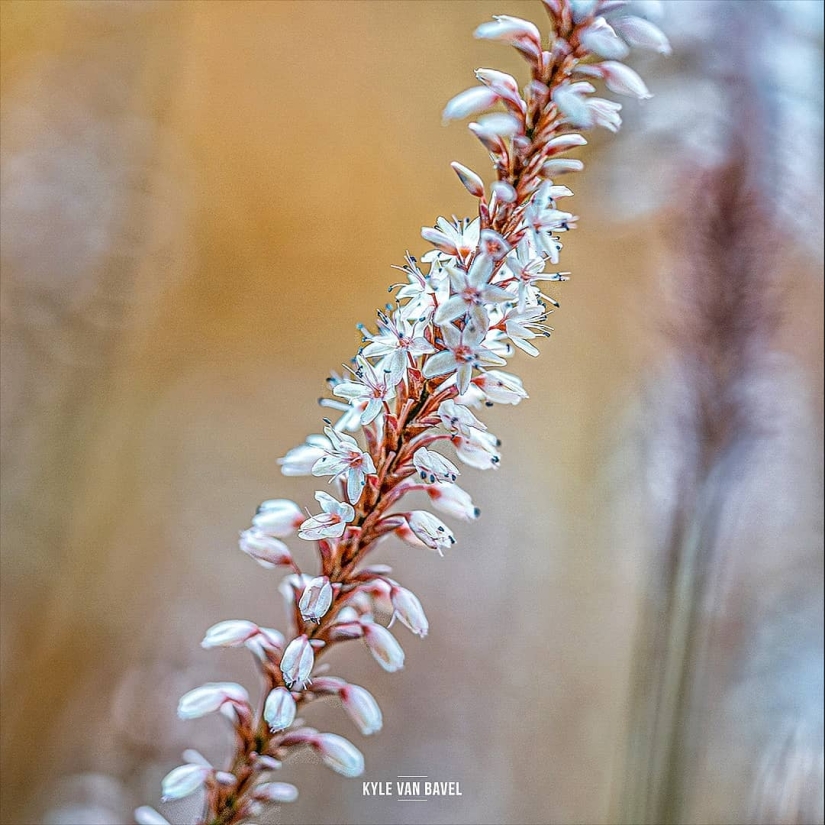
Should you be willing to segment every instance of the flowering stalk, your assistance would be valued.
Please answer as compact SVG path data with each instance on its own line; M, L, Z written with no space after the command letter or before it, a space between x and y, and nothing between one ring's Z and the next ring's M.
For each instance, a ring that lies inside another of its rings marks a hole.
M181 699L178 714L188 719L218 710L231 720L237 741L229 769L218 771L196 753L164 779L163 796L171 800L205 788L203 824L234 825L258 814L267 803L288 801L298 796L295 787L266 779L295 748L310 747L336 772L353 777L363 772L363 755L343 737L304 726L295 715L317 699L334 696L364 735L381 730L381 710L366 689L323 674L318 662L333 646L360 639L381 667L390 673L403 668L404 651L388 628L396 620L421 638L429 627L418 597L389 577L389 567L364 565L367 555L387 536L442 553L456 541L450 528L431 512L401 507L405 493L423 490L436 510L466 521L480 515L469 494L456 484L460 470L438 450L450 441L462 463L480 469L498 468L498 441L470 409L495 404L518 404L527 395L518 376L498 370L517 349L536 355L535 339L549 335L547 304L559 305L540 291L542 283L567 280L567 273L544 271L558 264L562 233L574 228L576 218L556 203L573 192L552 178L582 168L582 162L561 156L586 142L579 131L600 125L614 132L620 127L619 104L593 96L592 79L603 79L611 90L644 99L650 95L637 73L614 59L628 54L627 42L665 52L667 40L650 22L625 14L622 0L543 0L552 29L546 48L538 28L528 21L503 15L477 28L476 37L511 44L527 62L531 77L523 90L513 76L488 68L475 72L481 84L451 99L444 112L445 119L482 115L469 126L490 154L497 179L487 189L478 174L458 163L452 165L462 183L478 201L478 217L424 228L421 235L434 247L418 260L408 255L402 268L408 282L397 285L396 304L379 313L376 333L361 327L365 339L348 376L329 379L333 397L321 403L344 414L279 460L284 474L329 477L332 491L315 493L321 512L304 519L299 506L285 499L264 502L240 540L240 548L265 567L291 569L281 586L292 620L289 641L277 631L240 620L222 622L207 631L203 647L247 647L257 657L264 683L258 710L253 708L246 690L235 683L215 683L196 688ZM316 542L321 565L315 577L302 572L282 540L296 531L299 539ZM163 822L158 812L143 807L136 812L139 823ZM393 617L387 627L376 620L381 615ZM504 110L483 114L499 104Z

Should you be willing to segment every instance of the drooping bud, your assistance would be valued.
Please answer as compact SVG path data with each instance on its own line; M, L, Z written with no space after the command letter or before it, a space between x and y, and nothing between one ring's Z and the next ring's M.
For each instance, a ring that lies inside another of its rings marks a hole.
M456 484L434 484L427 487L426 491L434 507L448 515L464 520L471 520L479 517L481 511L474 504L469 494Z
M257 625L249 621L243 620L228 620L217 623L208 629L200 645L205 649L210 649L218 647L236 647L243 646L250 638L258 633L259 629Z
M240 549L255 560L263 567L270 569L280 565L288 565L292 564L292 557L285 543L278 539L265 534L255 528L251 528L241 533L239 543Z
M581 135L577 133L571 133L558 136L548 141L547 148L551 153L556 154L563 152L576 147L582 146L587 144L587 140Z
M391 633L383 626L370 621L362 621L364 639L370 652L383 669L388 672L395 672L403 668L404 660L404 651Z
M299 687L307 681L314 665L314 654L309 639L306 635L301 635L290 642L285 651L281 663L281 670L288 687L295 685Z
M361 775L364 769L364 759L359 750L346 739L338 735L330 733L316 734L308 742L318 754L326 765L341 775L351 778Z
M585 49L602 57L613 59L620 59L629 55L629 48L616 34L611 27L603 18L599 17L580 34L580 42Z
M554 158L545 162L542 167L542 173L546 178L553 179L559 175L574 172L578 172L584 170L584 164L580 159L566 158Z
M304 590L299 602L299 608L304 620L318 622L326 614L332 604L333 593L329 578L325 576L321 576L312 579Z
M643 80L633 69L622 63L610 60L600 63L596 67L604 78L607 86L613 92L634 97L640 100L650 99L652 96Z
M266 535L279 538L285 537L294 533L303 521L305 517L296 502L284 499L266 500L260 505L252 523L254 528Z
M383 722L380 708L372 695L365 689L356 685L346 684L338 691L344 708L363 735L370 735L381 730Z
M417 510L406 514L407 521L412 531L426 546L443 554L443 550L455 544L454 536L447 526L439 519L426 511Z
M490 88L483 86L476 86L459 93L448 102L442 114L443 120L460 119L488 110L499 100L499 95Z
M279 782L266 782L255 786L253 793L253 798L259 801L270 803L288 803L296 801L298 797L298 789L293 785L289 783Z
M183 798L193 793L203 786L208 776L212 773L212 769L194 764L185 764L174 769L163 778L161 786L163 801L171 801Z
M412 632L422 638L427 635L429 627L427 619L419 600L409 589L394 585L390 594L395 617Z
M266 700L264 710L264 718L272 732L283 730L291 726L295 718L296 712L296 703L290 691L283 687L277 687L270 692Z
M198 718L221 709L225 704L247 706L249 698L247 691L239 684L228 682L208 683L192 690L182 696L179 702L177 711L179 718L187 720Z
M443 482L454 482L460 473L453 463L438 453L423 447L417 450L413 457L413 463L419 474L420 479L428 483Z
M432 227L423 227L421 231L422 238L430 243L442 252L455 257L458 253L456 245L445 233Z
M636 48L648 49L663 55L670 55L672 50L668 39L658 27L644 18L629 15L615 19L613 26L629 45Z

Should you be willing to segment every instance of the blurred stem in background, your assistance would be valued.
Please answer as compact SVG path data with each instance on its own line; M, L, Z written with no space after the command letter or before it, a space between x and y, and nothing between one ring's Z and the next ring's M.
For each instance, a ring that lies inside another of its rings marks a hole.
M756 43L769 43L778 12L770 3L726 3L711 26L714 42L703 47L719 58L717 85L727 93L726 164L710 171L685 173L687 194L675 223L679 230L671 245L676 262L666 326L672 358L648 402L647 461L655 465L655 452L667 441L673 463L665 468L645 467L652 497L661 507L652 517L659 526L632 666L626 750L613 819L622 823L653 825L701 821L695 801L703 794L702 765L709 740L716 736L706 709L724 704L723 676L733 667L726 659L743 655L724 638L735 543L740 525L759 523L758 500L747 495L759 451L774 440L781 423L771 419L759 393L772 382L779 324L780 222L772 192L787 184L777 162L774 139L776 95L753 49ZM807 735L789 737L780 728L761 775L755 777L750 812L745 798L731 801L742 822L809 823L822 821L822 746L816 723L799 720ZM771 534L778 555L789 539ZM670 487L664 497L656 484ZM720 648L727 661L719 668Z

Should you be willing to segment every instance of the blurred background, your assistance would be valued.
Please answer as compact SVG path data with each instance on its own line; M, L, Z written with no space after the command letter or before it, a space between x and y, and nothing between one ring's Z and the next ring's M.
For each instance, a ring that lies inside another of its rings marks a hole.
M178 695L205 681L238 680L255 690L254 666L242 654L205 652L198 645L206 626L230 617L284 626L278 578L238 552L235 542L261 500L282 496L310 504L314 481L283 479L274 460L320 426L323 379L356 351L356 322L371 322L406 251L423 252L418 227L474 206L447 165L455 158L486 174L484 152L460 124L442 127L439 112L480 66L522 70L507 48L472 40L473 27L498 12L544 21L541 3L516 0L335 2L2 2L2 825L122 825L136 805L157 803L161 778L190 746L219 761L230 744L220 719L183 723L174 717ZM591 140L585 173L571 181L581 228L565 238L564 267L572 271L541 358L516 360L531 399L484 415L505 451L498 473L464 473L483 518L457 528L459 543L445 558L388 543L380 556L425 604L432 630L425 642L402 636L408 661L402 674L385 675L360 646L332 657L335 672L372 690L384 710L384 730L359 741L338 707L319 704L307 722L352 737L367 756L366 780L418 773L461 783L462 797L409 806L361 796L361 787L306 759L285 765L281 778L298 784L302 798L273 815L283 823L813 823L822 821L822 441L822 3L669 0L662 21L675 55L635 60L655 97L642 105L626 102L624 132ZM657 18L657 3L638 2L637 12Z

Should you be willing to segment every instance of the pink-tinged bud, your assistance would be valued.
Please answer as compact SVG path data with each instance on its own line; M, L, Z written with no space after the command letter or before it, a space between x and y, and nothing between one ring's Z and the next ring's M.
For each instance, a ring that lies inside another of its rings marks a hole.
M264 755L259 755L253 759L260 770L265 770L270 771L279 770L282 766L282 762L270 756Z
M372 695L365 689L356 685L346 684L340 689L339 693L344 709L359 729L363 735L370 735L381 730L383 722L380 708Z
M194 719L219 710L226 704L244 706L248 706L249 697L247 692L240 684L227 682L209 683L188 692L179 700L177 712L180 719Z
M473 384L483 392L486 399L492 403L516 405L522 400L529 397L519 376L497 370L487 370L473 380Z
M462 119L490 109L499 99L499 95L488 87L482 86L477 86L459 93L448 102L442 114L443 120Z
M474 36L479 39L489 39L510 43L529 55L535 57L539 57L541 53L541 36L539 30L532 22L519 18L507 15L494 16L494 21L482 24L475 30Z
M363 634L363 629L360 622L360 617L358 613L348 614L349 620L335 623L329 630L329 637L330 641L339 641L350 640L360 638ZM344 613L343 609L340 613Z
M255 787L252 795L254 799L262 802L273 803L288 803L296 801L298 797L298 789L292 784L281 782L267 782L259 784Z
M265 535L282 538L293 534L304 520L305 516L295 502L283 499L265 501L260 505L252 523L255 528Z
M477 123L473 122L468 125L468 129L475 135L486 149L494 155L502 155L505 151L505 147L501 137L496 134L488 133Z
M239 543L240 549L255 560L263 567L270 569L280 565L289 565L293 562L291 555L286 545L278 539L267 535L256 529L252 528L241 533Z
M299 687L307 681L314 665L314 654L309 639L306 635L301 635L290 642L285 651L281 663L281 671L288 686L298 685Z
M394 585L391 589L391 599L395 617L412 632L422 638L427 635L429 626L422 606L418 598L408 589Z
M455 539L453 534L441 520L426 511L419 510L408 513L406 517L410 528L416 536L420 540L429 548L438 551L441 556L444 550L455 544Z
M547 146L548 150L554 154L560 153L576 147L582 146L587 144L587 140L582 135L575 133L572 133L559 136L548 141Z
M183 798L193 793L203 786L207 778L212 773L211 769L199 765L187 764L172 770L162 781L162 801L167 802Z
M236 647L243 646L247 640L258 633L259 629L254 623L244 620L227 620L211 626L207 631L200 645L205 649L210 649L218 647Z
M593 124L592 114L585 98L574 90L570 84L561 84L553 91L553 101L569 123L580 128L590 128Z
M254 654L260 661L267 661L271 653L281 653L285 646L285 640L282 634L277 630L270 628L258 628L258 633L245 641L244 646Z
M395 672L403 668L404 660L404 651L391 633L385 627L365 620L362 624L364 639L370 652L383 669L388 672Z
M554 158L546 162L542 167L542 174L547 178L552 179L563 174L582 171L584 167L584 163L580 159L564 158Z
M312 693L316 694L335 695L339 694L341 689L347 684L343 679L336 677L321 676L314 679L311 687Z
M456 173L462 183L471 195L478 198L483 197L485 193L483 181L477 174L468 168L457 162L452 162L451 166Z
M299 602L299 608L304 620L317 622L327 613L332 603L333 593L329 579L325 576L321 576L312 579L304 590Z
M581 33L580 40L582 46L590 52L605 58L618 59L626 57L629 53L629 48L616 34L603 18L597 18L590 26Z
M480 129L481 133L492 137L505 138L511 138L522 131L522 122L516 117L511 114L503 112L495 112L479 118L477 125Z
M493 261L499 261L511 251L511 246L502 235L490 229L485 229L480 232L479 251Z
M215 774L216 781L221 785L225 787L233 787L237 784L238 780L236 776L230 772L226 771L217 771Z
M363 756L358 749L347 740L340 736L330 733L322 733L312 738L309 743L316 751L326 765L341 775L351 778L361 775L364 769L364 761Z
M634 16L618 17L613 23L614 27L629 45L635 48L648 49L663 55L670 55L672 51L668 38L657 26L645 19Z
M640 100L648 99L652 97L644 82L637 72L624 64L614 61L605 61L596 66L604 78L607 86L613 92L634 97Z
M292 694L285 687L277 687L271 691L267 697L264 709L264 718L269 726L270 730L274 732L283 730L291 726L295 718L297 706Z
M148 806L141 806L133 812L134 819L137 825L171 825L168 820L155 810Z
M505 181L497 181L491 185L491 194L499 201L505 203L511 203L515 202L517 195L516 191L512 185Z
M441 251L449 255L455 256L459 253L454 242L444 233L432 227L422 227L421 234L423 238Z
M426 491L434 507L447 515L464 520L471 520L479 517L481 511L474 504L469 494L456 484L434 484L427 487Z
M513 107L522 112L526 110L526 105L521 96L518 84L514 77L506 73L491 69L482 68L475 71L476 77L483 83L499 95L504 101L513 105Z
M423 447L417 450L413 457L413 463L419 474L419 478L427 483L444 482L454 482L460 473L453 463L438 453Z
M471 429L469 436L457 435L453 437L452 441L459 459L469 466L482 470L491 469L497 469L500 465L501 456L498 450L500 442L492 433Z

